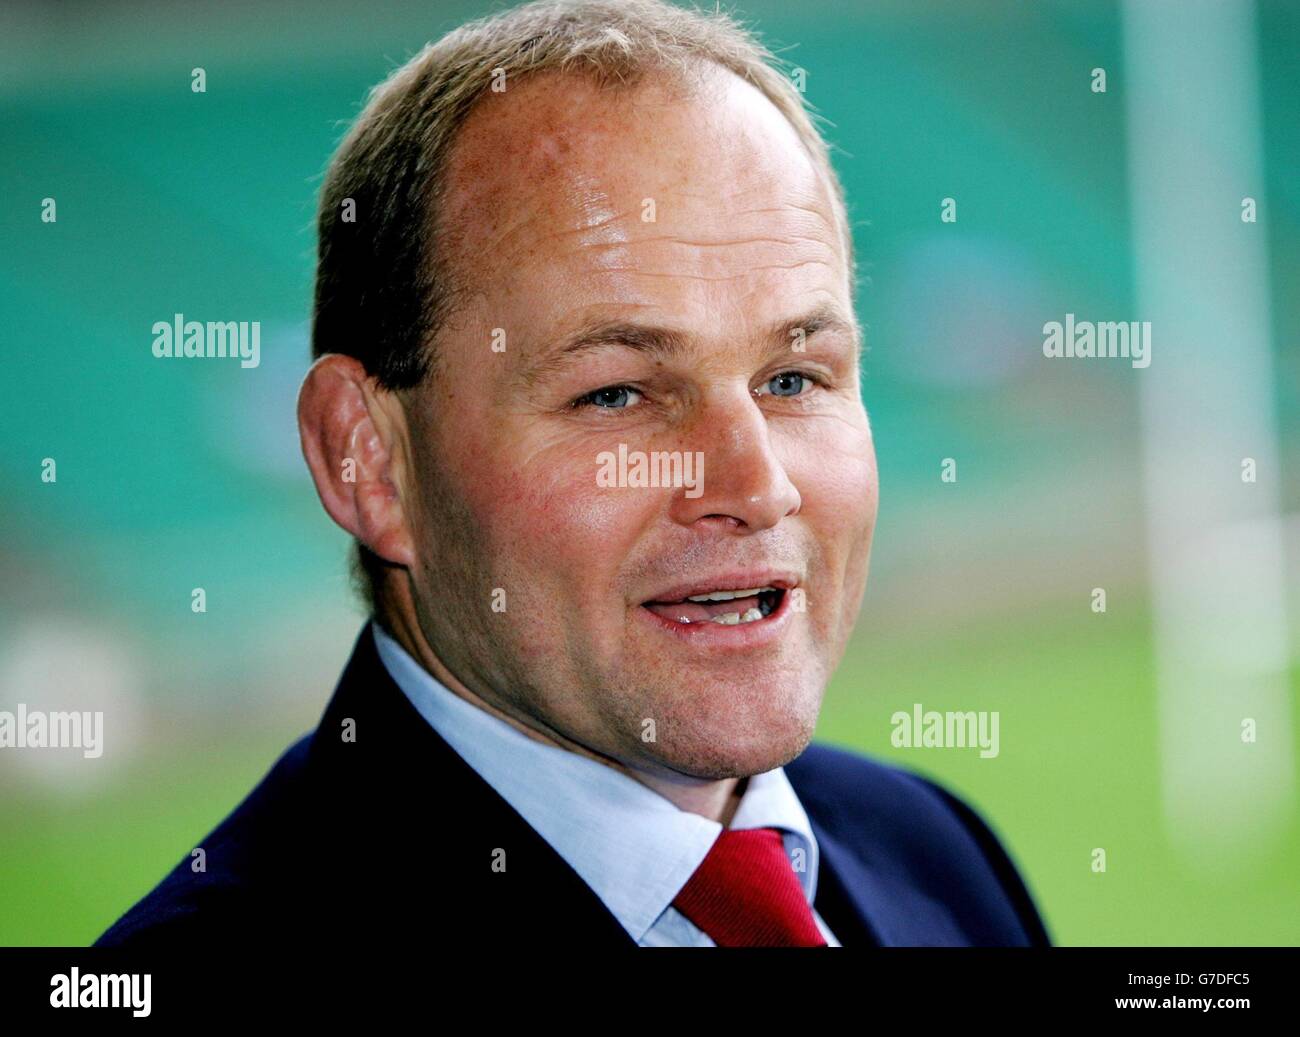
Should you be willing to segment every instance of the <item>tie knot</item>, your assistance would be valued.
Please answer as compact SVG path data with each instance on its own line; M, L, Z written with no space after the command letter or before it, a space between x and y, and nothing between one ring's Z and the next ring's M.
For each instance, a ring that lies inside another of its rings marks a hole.
M822 946L826 944L785 850L780 830L770 828L723 830L705 858L673 901L673 905L720 946Z

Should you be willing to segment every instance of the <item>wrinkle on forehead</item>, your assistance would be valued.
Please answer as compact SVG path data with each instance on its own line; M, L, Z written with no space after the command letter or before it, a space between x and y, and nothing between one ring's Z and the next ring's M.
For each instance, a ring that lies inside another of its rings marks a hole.
M501 220L514 210L535 209L517 224L552 216L557 199L546 197L552 193L586 219L598 218L608 210L608 199L591 169L598 140L616 127L611 104L617 101L580 76L549 74L517 84L501 94L489 94L478 103L456 136L445 172L443 208L455 222L478 227L487 238L503 236L509 229ZM537 199L551 201L549 207L528 204Z
M826 186L793 127L759 91L728 72L731 82L687 101L648 82L627 93L603 93L580 77L563 76L527 83L484 100L462 128L448 166L443 206L459 230L445 239L451 262L492 293L526 291L529 278L554 287L562 271L594 287L586 278L598 277L600 286L630 303L645 296L633 282L652 287L657 278L717 281L820 263L847 276L846 261ZM655 199L656 222L642 222L644 199Z
M628 259L622 247L630 240L624 223L635 212L620 212L597 176L584 168L557 169L549 185L561 198L557 213L553 207L534 208L521 220L507 228L497 237L483 246L489 254L495 254L512 239L533 228L540 222L547 222L548 226L534 237L539 241L561 238L572 238L571 247L613 249L616 254L612 258L600 260L603 265L611 265L619 258Z
M628 234L623 224L628 215L616 212L612 199L601 187L597 178L588 173L579 171L569 174L565 185L568 205L577 215L579 225L575 229L577 246L587 252L594 264L608 271L612 271L631 265L631 256L627 248Z
M669 144L688 155L697 138L702 146L715 147L721 140L767 151L773 143L797 156L813 179L817 172L797 132L762 93L729 71L717 68L708 85L682 91L673 79L649 78L635 87L617 91L601 90L579 74L547 73L508 87L507 92L486 95L476 106L457 135L446 173L447 203L476 204L479 216L496 211L487 202L503 200L501 193L536 188L575 169L621 165L609 162L611 148L659 153L663 133L670 134ZM731 194L721 182L709 197L726 200ZM792 163L784 157L779 164L787 169ZM576 184L579 197L586 184Z

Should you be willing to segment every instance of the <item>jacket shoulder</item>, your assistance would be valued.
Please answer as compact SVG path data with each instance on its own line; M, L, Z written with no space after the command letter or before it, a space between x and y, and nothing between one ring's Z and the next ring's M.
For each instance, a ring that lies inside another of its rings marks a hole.
M263 911L282 899L275 894L283 879L286 841L291 838L292 819L301 814L303 775L312 737L309 733L290 746L247 797L196 846L204 851L203 870L194 871L194 860L190 852L151 890L95 941L94 946L147 946L231 935L258 921Z
M812 744L784 769L811 819L845 845L894 878L911 883L966 917L979 910L1009 911L1031 945L1050 946L1050 936L1019 871L995 830L969 802L937 781L850 750L823 744ZM998 918L972 919L974 923L1002 928ZM1001 905L990 905L990 897L1002 900Z

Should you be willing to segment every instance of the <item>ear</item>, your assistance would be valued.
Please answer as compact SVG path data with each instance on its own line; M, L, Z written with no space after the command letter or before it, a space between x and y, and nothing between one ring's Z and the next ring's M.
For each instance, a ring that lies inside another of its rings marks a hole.
M407 467L407 432L404 413L395 394L379 388L356 358L331 353L316 360L300 388L297 412L302 450L324 508L334 521L386 561L411 568L415 563L410 515L404 505L404 489L412 484Z

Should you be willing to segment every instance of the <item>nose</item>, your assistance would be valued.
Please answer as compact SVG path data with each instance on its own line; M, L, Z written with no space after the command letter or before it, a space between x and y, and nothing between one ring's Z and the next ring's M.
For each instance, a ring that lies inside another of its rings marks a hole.
M683 525L713 525L742 532L755 532L770 528L786 517L799 513L801 497L774 450L768 419L752 394L741 388L723 397L701 401L687 440L691 450L698 452L704 462L697 489L679 490L673 498L672 518Z

